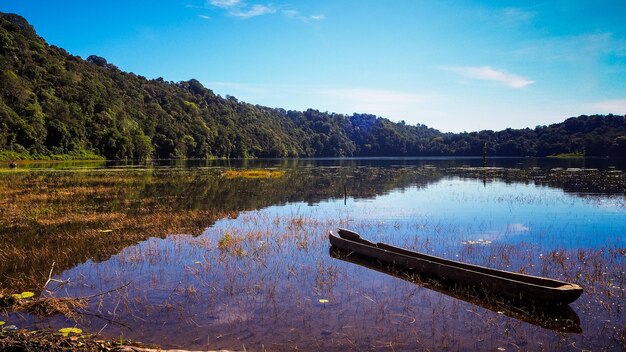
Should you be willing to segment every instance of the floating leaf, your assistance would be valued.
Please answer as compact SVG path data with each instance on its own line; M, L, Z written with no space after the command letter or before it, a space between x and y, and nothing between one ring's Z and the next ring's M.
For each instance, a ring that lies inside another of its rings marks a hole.
M82 333L82 330L78 328L72 327L70 328L63 328L58 330L63 336L67 336L71 333L80 334Z
M19 294L12 294L11 296L16 299L25 299L33 297L35 295L34 293L29 291L26 291Z
M0 321L0 326L1 326L7 323L4 321Z
M329 303L329 300L327 299L319 299L319 302L322 303Z
M113 231L112 229L100 229L102 230L98 230L98 232L103 233L109 233Z

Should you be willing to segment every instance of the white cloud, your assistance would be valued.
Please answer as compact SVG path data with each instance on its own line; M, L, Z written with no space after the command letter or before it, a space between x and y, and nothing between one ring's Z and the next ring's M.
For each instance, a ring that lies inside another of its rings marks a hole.
M231 8L238 6L241 4L241 0L208 0L209 4L216 7L228 9Z
M243 0L206 0L206 7L220 9L226 11L230 16L237 17L244 19L265 15L277 13L280 9L280 12L284 17L301 21L305 23L309 23L313 21L319 21L325 19L324 14L308 15L304 15L299 11L291 9L281 9L281 6L275 7L270 4L250 4Z
M198 15L198 17L199 17L206 20L210 20L211 18L210 16L204 15Z
M284 16L290 18L299 18L301 15L299 11L293 10L283 10L281 11Z
M227 11L229 15L245 19L268 14L272 14L276 12L274 8L268 5L257 4L249 5L245 2L241 0L208 0L207 4L213 7L219 8Z
M594 110L598 113L609 113L622 114L626 114L626 99L617 99L613 100L608 100L591 104L590 103L589 107Z
M501 83L508 87L517 89L526 87L536 82L521 76L509 73L503 70L495 69L489 66L476 67L466 66L464 67L443 67L444 70L456 73L465 78L479 80L491 81Z
M319 21L325 19L325 16L322 14L306 16L295 10L282 10L281 13L287 18L299 20L303 22L308 23L311 21Z
M242 18L249 18L268 14L272 14L277 11L271 7L258 4L256 4L246 9L240 9L230 12L231 15Z

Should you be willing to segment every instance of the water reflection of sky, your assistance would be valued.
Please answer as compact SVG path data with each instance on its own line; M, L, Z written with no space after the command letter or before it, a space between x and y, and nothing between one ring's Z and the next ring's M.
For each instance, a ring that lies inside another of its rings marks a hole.
M490 182L485 185L480 181L454 178L447 178L423 188L411 187L369 199L358 199L348 198L345 203L339 199L321 202L309 209L304 203L294 203L283 206L269 207L265 211L276 215L305 216L320 218L333 217L346 222L348 227L353 223L365 222L364 228L374 223L379 225L376 231L367 230L363 235L369 236L396 237L425 236L450 237L451 243L461 240L479 240L500 241L504 243L531 242L546 249L563 248L590 248L608 245L623 247L626 242L626 204L624 198L619 196L610 197L588 196L566 193L559 189L522 184L507 184L503 182Z

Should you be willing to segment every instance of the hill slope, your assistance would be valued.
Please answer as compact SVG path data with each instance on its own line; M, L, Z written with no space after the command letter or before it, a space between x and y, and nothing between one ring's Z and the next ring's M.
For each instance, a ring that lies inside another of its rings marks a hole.
M174 83L160 79L150 80L132 73L125 73L101 57L91 56L84 60L45 42L25 19L17 15L0 13L0 151L8 151L39 157L54 154L70 154L78 157L98 155L111 159L248 157L476 155L482 155L484 143L488 145L490 155L540 156L562 153L583 152L587 155L626 155L626 122L624 116L584 116L569 119L562 123L533 129L476 132L459 134L445 133L422 125L412 126L365 114L341 115L314 110L288 111L240 102L234 97L221 98L196 80Z

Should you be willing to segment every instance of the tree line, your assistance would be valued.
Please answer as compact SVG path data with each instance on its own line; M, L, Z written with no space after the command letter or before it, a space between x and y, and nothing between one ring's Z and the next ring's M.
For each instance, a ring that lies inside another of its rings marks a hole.
M306 157L381 156L481 156L486 143L489 155L508 156L544 156L575 152L589 156L626 156L626 116L600 115L572 117L561 123L533 128L456 133L444 133L420 124L409 125L368 114L343 115L310 109L305 111L289 111L241 102L234 97L217 95L194 79L181 82L168 82L161 78L151 79L122 71L102 57L90 56L86 59L71 55L63 49L46 43L25 19L17 15L0 13L0 154L42 157L53 155L73 155L77 157L103 157L108 159Z

